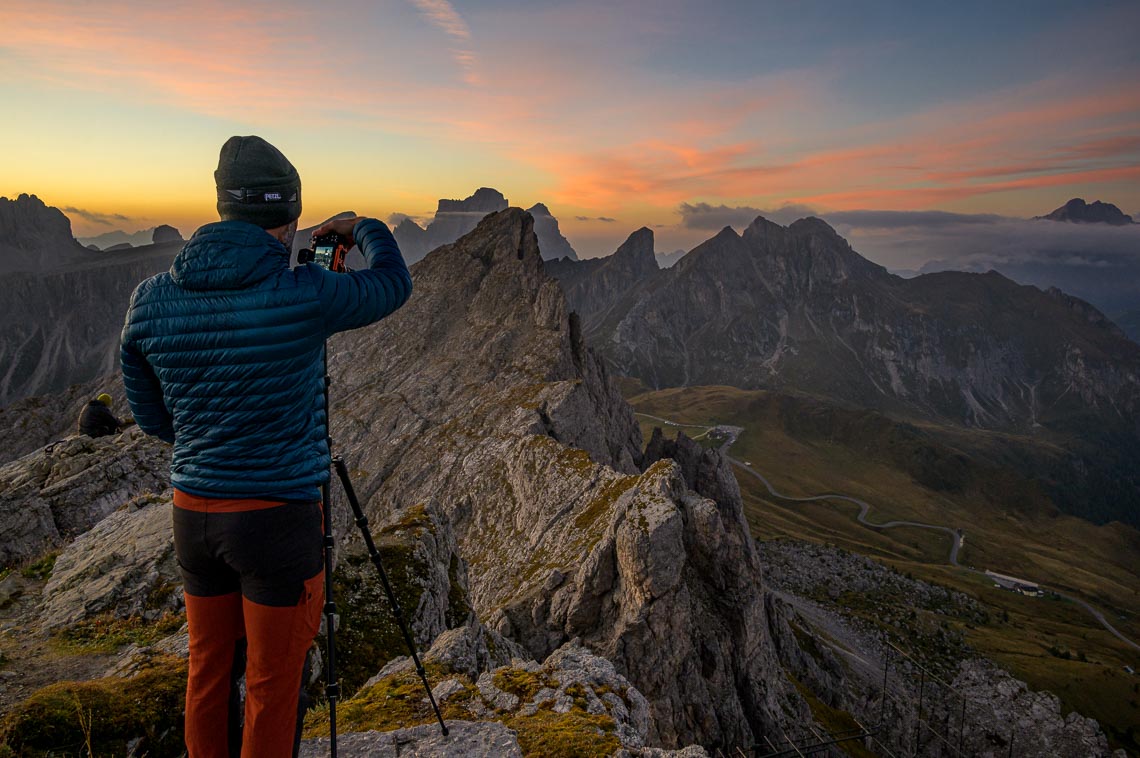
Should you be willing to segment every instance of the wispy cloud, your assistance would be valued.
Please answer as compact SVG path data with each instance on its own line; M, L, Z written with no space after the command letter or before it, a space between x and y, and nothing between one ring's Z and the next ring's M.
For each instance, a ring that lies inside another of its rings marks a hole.
M595 217L583 216L575 216L575 220L582 222L592 222L613 223L617 222L615 218L602 216Z
M108 226L118 223L127 222L131 221L130 217L116 213L103 213L69 206L60 209L66 214L78 216L91 223Z
M462 77L465 82L472 85L477 85L481 82L477 72L477 60L471 45L471 34L469 26L448 0L411 0L412 3L426 19L447 35L452 40L451 55L462 72Z

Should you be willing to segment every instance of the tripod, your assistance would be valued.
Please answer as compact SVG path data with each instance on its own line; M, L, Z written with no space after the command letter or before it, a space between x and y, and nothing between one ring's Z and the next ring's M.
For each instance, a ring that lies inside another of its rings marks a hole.
M353 513L356 526L360 529L371 561L377 570L386 596L434 712L444 736L449 734L427 679L426 673L417 653L414 639L410 632L368 527L368 520L363 511L353 488L346 465L340 455L332 455L332 463ZM327 661L326 696L329 704L330 736L330 757L337 758L336 735L336 703L340 696L335 665L335 627L336 607L333 594L332 555L334 544L330 479L322 485L325 577L325 604L323 610L325 614L328 656ZM329 396L330 379L326 344L324 355L324 397L326 429L330 429ZM331 430L326 438L331 452L332 449Z

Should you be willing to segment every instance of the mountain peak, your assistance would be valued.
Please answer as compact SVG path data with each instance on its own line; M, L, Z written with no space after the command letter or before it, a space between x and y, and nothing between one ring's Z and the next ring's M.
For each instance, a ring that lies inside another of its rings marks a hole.
M796 233L818 233L836 237L839 236L835 229L822 219L814 216L809 216L797 220L788 227L789 231Z
M402 214L393 214L392 221L403 215L393 232L407 263L411 264L420 260L429 252L441 246L453 243L474 229L481 219L488 214L505 210L510 206L506 197L496 189L482 186L465 199L439 199L437 212L425 228ZM558 222L544 203L537 203L526 211L534 219L534 228L544 260L555 260L566 257L577 261L577 255L559 229Z
M1102 202L1098 200L1090 204L1082 198L1074 198L1045 216L1034 218L1054 221L1078 223L1102 223L1112 225L1128 225L1134 223L1132 218L1124 213L1114 204Z
M34 194L22 193L14 201L0 196L0 272L15 271L44 271L58 268L90 255L89 251L73 238L70 219L60 210L45 203Z
M483 187L477 190L470 196L462 200L452 199L439 199L437 213L491 213L506 209L509 204L504 195L496 189Z
M639 275L645 275L655 272L659 269L654 252L654 233L645 226L632 233L613 255L614 262L620 261L631 268Z

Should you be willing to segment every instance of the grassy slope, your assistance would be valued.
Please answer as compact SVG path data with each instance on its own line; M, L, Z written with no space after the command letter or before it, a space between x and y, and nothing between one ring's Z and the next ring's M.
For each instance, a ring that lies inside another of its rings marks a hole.
M782 493L795 496L839 492L864 499L873 506L868 519L875 523L897 518L965 528L967 538L959 559L964 564L1038 580L1049 586L1070 589L1100 607L1126 635L1140 640L1140 532L1118 523L1097 526L1046 507L1007 507L995 496L1011 486L1007 477L998 487L978 486L959 492L936 491L917 482L882 450L877 424L859 425L858 419L831 434L791 433L777 412L770 393L723 387L703 387L641 392L633 385L625 387L636 410L691 424L732 423L746 429L733 448L734 457L751 462ZM1065 706L1097 718L1120 744L1140 748L1140 694L1135 689L1140 677L1123 673L1123 664L1140 665L1140 655L1108 633L1083 610L1065 601L1026 598L993 588L989 581L947 566L949 537L929 530L898 528L877 532L855 522L856 505L841 503L794 503L772 499L758 479L739 473L748 518L757 538L786 537L833 544L879 558L903 571L967 592L995 610L993 624L965 630L970 644L1037 688L1049 689L1061 697ZM928 428L923 430L953 449L987 450L1002 443L998 436ZM647 433L656 424L639 416ZM1066 651L1072 659L1060 658L1054 653Z

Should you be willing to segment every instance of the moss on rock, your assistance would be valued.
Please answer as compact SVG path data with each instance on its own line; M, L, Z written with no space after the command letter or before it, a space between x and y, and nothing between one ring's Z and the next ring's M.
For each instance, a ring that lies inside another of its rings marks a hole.
M517 715L503 719L503 723L517 732L520 746L524 756L539 758L590 758L613 755L621 746L621 742L614 733L615 723L609 716L589 714L577 706L565 713L558 713L547 707L541 707L533 715Z
M338 678L342 692L352 693L393 658L406 654L406 645L376 570L366 553L343 556L334 574L334 589L340 621L336 639ZM423 504L404 509L396 522L385 526L376 538L376 547L396 598L409 625L424 589L419 579L427 574L428 567L417 551L420 532L435 529Z
M516 731L524 755L536 758L589 758L602 755L611 755L621 747L613 718L604 714L592 714L587 711L586 686L572 683L564 691L573 699L569 710L561 713L554 710L553 697L533 708L516 711L497 710L482 700L478 689L470 680L438 665L428 665L427 672L430 683L435 684L453 678L462 686L439 705L445 720L498 721ZM380 680L337 706L337 722L339 731L389 731L435 722L435 717L426 699L423 685L413 671L406 670ZM560 686L553 672L544 669L532 671L522 667L508 667L494 671L493 684L499 689L518 696L523 704L544 689L556 690ZM328 704L306 713L304 732L305 738L328 737Z
M183 750L183 716L187 669L186 661L173 657L162 657L152 661L148 668L129 679L111 677L84 682L59 682L40 689L12 709L0 723L0 744L19 756L120 756L128 753L128 744L132 745L135 754L176 755Z

